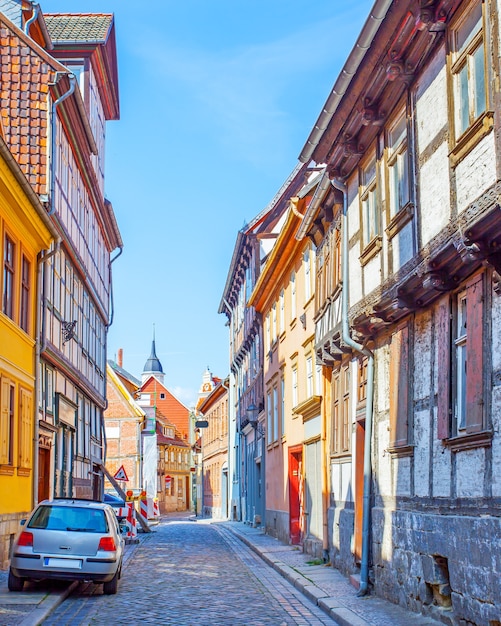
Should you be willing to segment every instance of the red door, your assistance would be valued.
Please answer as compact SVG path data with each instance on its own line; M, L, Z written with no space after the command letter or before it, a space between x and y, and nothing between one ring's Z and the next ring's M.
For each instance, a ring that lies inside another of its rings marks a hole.
M50 464L50 450L45 448L39 448L39 462L38 485L38 502L49 498Z
M301 522L302 510L302 446L289 449L289 503L290 525L290 538L291 544L299 544L301 540L302 520Z

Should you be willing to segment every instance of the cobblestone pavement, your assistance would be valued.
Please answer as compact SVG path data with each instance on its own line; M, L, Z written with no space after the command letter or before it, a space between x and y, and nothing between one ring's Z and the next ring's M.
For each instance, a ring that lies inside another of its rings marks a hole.
M286 580L224 526L182 521L167 520L157 526L153 533L143 536L139 545L132 551L116 596L103 596L101 586L80 585L51 616L43 622L44 626L91 626L103 624L134 624L138 623L176 625L278 626L295 625L316 626L337 624L329 616Z

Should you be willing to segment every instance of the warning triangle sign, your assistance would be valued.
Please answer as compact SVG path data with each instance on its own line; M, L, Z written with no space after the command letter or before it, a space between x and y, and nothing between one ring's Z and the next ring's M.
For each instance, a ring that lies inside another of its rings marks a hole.
M114 477L117 480L128 481L128 478L124 468L123 466L123 464L115 474Z

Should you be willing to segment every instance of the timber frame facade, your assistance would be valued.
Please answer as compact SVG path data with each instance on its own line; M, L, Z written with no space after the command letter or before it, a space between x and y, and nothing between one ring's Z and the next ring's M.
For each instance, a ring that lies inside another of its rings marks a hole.
M501 212L500 4L491 0L444 0L432 2L377 2L300 156L301 162L323 164L325 183L323 196L309 206L298 235L312 237L317 247L316 359L329 371L330 393L326 438L330 443L329 464L328 542L331 562L347 575L359 573L362 592L371 587L381 596L449 623L498 623L501 612L500 558L501 552L500 328Z

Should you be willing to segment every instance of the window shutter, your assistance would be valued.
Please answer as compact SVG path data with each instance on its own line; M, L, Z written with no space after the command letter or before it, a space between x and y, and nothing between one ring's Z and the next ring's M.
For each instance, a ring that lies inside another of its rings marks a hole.
M408 442L408 421L409 399L409 329L407 324L401 327L393 334L390 349L390 446L394 447L405 446Z
M481 431L483 427L484 402L483 395L483 376L484 372L483 351L483 304L484 300L483 287L483 273L472 278L466 285L467 293L466 299L467 315L467 347L466 352L467 356L466 385L466 433L473 433Z
M23 468L31 468L31 452L32 430L32 394L26 390L22 389L20 390L21 400L21 419L19 445L19 466Z
M437 435L439 439L447 439L450 435L450 326L450 303L449 296L445 296L439 303L436 310L436 321L435 325L437 348L437 364L438 370L437 393Z
M9 464L10 429L10 381L3 377L1 378L0 397L0 464Z

